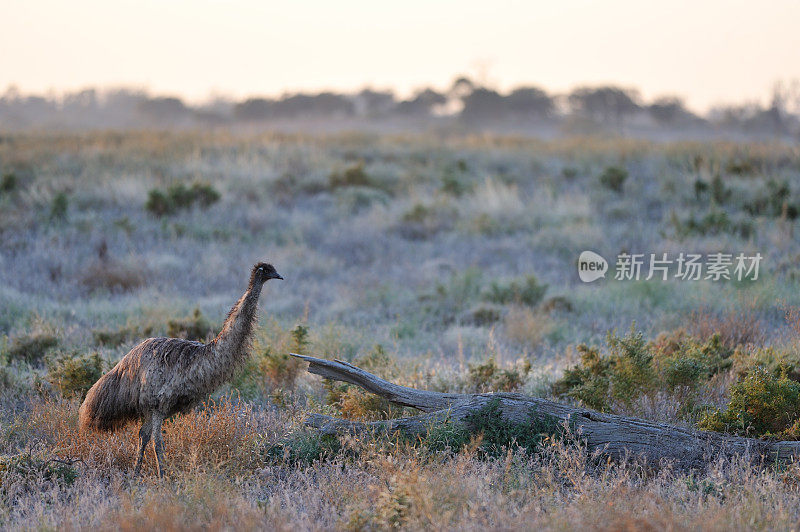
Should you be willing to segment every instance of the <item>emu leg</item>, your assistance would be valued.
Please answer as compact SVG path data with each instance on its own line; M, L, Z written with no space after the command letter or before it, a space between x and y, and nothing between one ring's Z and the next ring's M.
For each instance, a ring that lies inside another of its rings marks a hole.
M154 413L152 417L152 436L156 457L158 477L163 479L164 471L163 442L161 429L164 416L159 413Z
M134 471L134 477L138 477L139 475L146 447L151 437L152 427L151 428L152 419L149 414L143 421L139 433L139 446L138 455Z

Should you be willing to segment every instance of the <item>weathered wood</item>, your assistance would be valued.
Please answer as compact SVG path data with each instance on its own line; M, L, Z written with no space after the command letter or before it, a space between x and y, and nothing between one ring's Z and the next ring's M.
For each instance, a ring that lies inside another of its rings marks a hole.
M427 413L418 416L371 422L355 422L318 414L310 414L305 423L329 434L370 430L400 431L412 435L425 433L432 425L449 420L457 422L484 406L493 398L499 398L503 418L516 422L526 422L531 414L567 420L585 442L589 451L616 458L631 456L644 458L648 463L657 464L668 461L679 467L698 467L722 455L740 455L754 461L791 460L800 455L800 441L773 441L738 437L720 433L701 431L629 417L607 414L515 393L455 394L419 390L391 383L346 362L292 354L297 357L309 362L309 372L335 380L351 383L398 404L417 408Z

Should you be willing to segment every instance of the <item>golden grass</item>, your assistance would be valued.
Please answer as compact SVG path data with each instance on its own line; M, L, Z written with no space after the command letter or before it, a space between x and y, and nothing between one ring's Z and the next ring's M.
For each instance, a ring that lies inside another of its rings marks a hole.
M166 469L187 472L209 469L220 470L238 470L250 465L254 442L262 434L250 407L236 403L229 397L216 401L210 401L191 413L174 417L164 425L164 436ZM116 431L107 433L83 432L78 431L78 402L62 399L46 401L34 404L29 416L20 428L28 432L30 437L42 440L56 457L74 460L79 459L96 470L108 474L114 471L130 472L135 462L138 445L138 423L131 423ZM151 445L146 452L143 469L144 475L155 474L155 462Z

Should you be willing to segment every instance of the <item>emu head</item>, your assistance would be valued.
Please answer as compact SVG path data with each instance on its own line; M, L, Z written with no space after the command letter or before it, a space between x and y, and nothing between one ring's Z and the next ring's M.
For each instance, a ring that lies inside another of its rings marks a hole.
M251 277L251 284L257 283L262 284L270 279L278 279L283 280L283 278L275 269L272 265L264 262L260 262L253 266Z

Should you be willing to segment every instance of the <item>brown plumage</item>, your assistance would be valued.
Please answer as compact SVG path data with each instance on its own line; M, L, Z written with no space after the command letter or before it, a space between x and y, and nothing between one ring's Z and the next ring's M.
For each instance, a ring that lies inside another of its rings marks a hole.
M79 419L81 430L109 431L141 418L142 424L139 434L139 450L135 471L138 476L146 445L153 439L159 476L163 476L163 445L161 435L161 425L165 419L176 413L187 411L229 379L249 356L253 330L256 322L257 303L264 283L270 279L283 279L270 264L260 263L253 267L248 288L230 311L218 336L208 344L173 338L150 338L139 343L113 368L93 385L80 408Z

